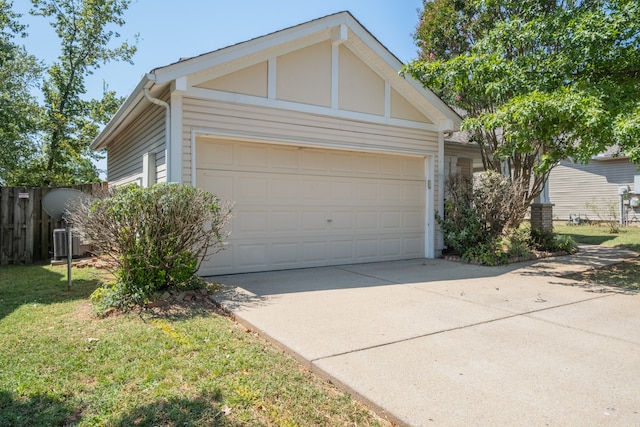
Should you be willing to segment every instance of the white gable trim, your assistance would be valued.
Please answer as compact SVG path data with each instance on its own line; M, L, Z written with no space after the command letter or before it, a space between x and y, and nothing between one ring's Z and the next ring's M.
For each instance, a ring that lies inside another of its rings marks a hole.
M452 128L453 123L447 121L443 121L439 123L428 123L418 122L351 111L334 108L266 98L242 94L226 92L211 89L195 88L191 87L186 91L185 96L200 99L236 103L287 110L312 114L330 116L348 120L353 120L416 129L436 132L441 131L446 131Z
M191 74L242 58L250 57L254 54L282 49L283 53L295 50L329 39L331 29L344 22L343 13L331 16L277 32L212 52L164 67L156 69L153 73L157 75L156 82L160 84L168 82L178 77Z

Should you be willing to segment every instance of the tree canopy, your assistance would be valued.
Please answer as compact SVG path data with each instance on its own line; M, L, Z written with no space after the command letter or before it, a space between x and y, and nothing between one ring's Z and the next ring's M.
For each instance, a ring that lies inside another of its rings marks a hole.
M558 161L568 158L586 162L594 155L613 146L636 162L640 161L640 4L636 0L425 0L422 15L414 36L419 49L419 57L405 67L404 71L419 80L453 106L464 111L463 129L469 131L472 140L480 145L486 169L505 172L511 179L534 182L523 197L529 202L541 192L549 172Z
M4 141L23 146L21 159L3 159L3 164L11 166L0 169L0 181L10 185L47 186L83 183L99 181L98 172L92 161L98 156L89 149L90 144L123 101L106 86L101 99L86 99L85 79L109 61L131 61L137 47L126 42L118 43L113 41L121 36L113 29L125 24L123 16L131 0L32 0L31 14L48 20L60 41L60 54L57 61L45 68L42 79L35 73L40 71L34 58L29 56L20 48L11 49L21 61L13 61L14 68L2 70L11 76L3 82L37 82L44 101L39 105L29 94L33 92L34 86L21 86L25 107L17 114L9 112L14 118L19 117L23 128L13 127L14 135L2 135ZM18 23L19 16L11 12L11 5L4 0L0 0L0 24L5 23L12 35L19 33L26 37L25 28ZM16 97L6 84L0 91L10 97ZM0 48L4 52L6 43L1 43Z
M16 43L15 39L24 36L24 26L20 25L18 21L19 16L12 12L9 4L4 0L0 0L0 184L7 179L11 180L13 175L33 153L30 139L35 137L37 126L38 107L35 99L31 92L36 89L36 82L40 79L41 68L39 62Z

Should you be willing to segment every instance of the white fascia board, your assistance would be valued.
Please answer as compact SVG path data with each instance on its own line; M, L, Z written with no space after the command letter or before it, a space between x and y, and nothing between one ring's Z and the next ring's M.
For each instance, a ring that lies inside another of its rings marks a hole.
M403 79L409 83L412 87L418 91L433 105L449 120L453 123L454 128L449 130L460 130L460 126L462 122L462 118L448 105L433 92L425 87L418 81L408 76Z
M120 128L125 121L131 117L133 111L144 97L144 89L148 84L152 83L148 75L144 75L136 87L129 96L119 108L115 114L108 123L90 145L91 150L99 150L105 148L106 145L110 136Z
M200 71L267 50L286 43L318 33L328 31L344 22L348 13L333 15L273 33L231 46L166 66L157 69L153 72L156 76L156 82L161 85L178 77L196 73Z
M441 131L441 125L437 124L418 122L357 112L326 107L315 105L298 103L294 102L260 97L249 95L221 91L209 89L194 88L189 88L184 96L200 99L242 104L286 110L345 119L408 128L436 132Z

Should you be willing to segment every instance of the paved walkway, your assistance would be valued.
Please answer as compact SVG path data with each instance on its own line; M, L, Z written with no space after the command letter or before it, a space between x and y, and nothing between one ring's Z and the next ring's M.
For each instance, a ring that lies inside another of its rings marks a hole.
M397 423L415 426L440 425L581 425L640 425L640 296L576 283L560 276L619 261L634 253L584 245L578 255L496 267L481 267L442 260L414 260L214 277L226 287L218 295L218 301L235 314L239 320L287 348L310 367L343 386Z

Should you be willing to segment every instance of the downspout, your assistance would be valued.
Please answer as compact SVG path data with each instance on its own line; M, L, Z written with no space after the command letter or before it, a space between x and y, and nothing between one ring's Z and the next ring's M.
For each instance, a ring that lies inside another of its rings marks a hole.
M152 97L149 92L149 88L145 86L144 89L144 94L147 99L152 103L160 106L165 108L165 149L166 181L168 182L172 182L171 169L171 149L170 145L171 141L170 135L171 129L171 109L170 105L166 102L160 99Z
M446 178L444 173L445 165L445 139L444 132L440 131L438 134L438 157L437 161L438 167L438 194L437 207L438 213L441 218L444 218L444 204L445 196L444 192L445 184L444 182ZM444 236L441 229L439 227L438 234L438 244L439 250L444 250Z

